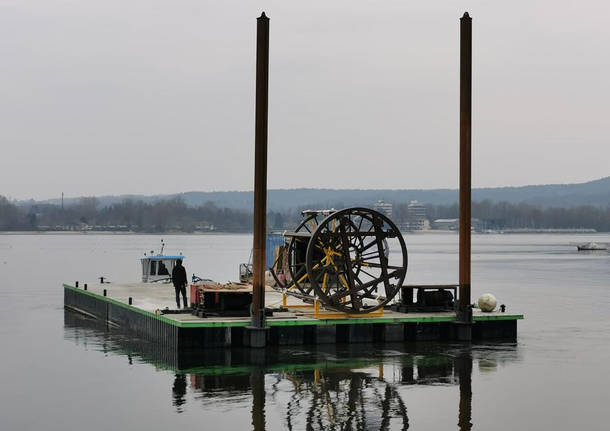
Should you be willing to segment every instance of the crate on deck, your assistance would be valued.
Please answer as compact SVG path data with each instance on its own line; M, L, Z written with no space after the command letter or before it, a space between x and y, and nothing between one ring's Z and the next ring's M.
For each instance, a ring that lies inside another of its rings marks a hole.
M222 283L192 283L190 287L191 295L191 305L196 315L214 314L228 316L248 316L250 311L250 305L252 301L252 285L248 283Z

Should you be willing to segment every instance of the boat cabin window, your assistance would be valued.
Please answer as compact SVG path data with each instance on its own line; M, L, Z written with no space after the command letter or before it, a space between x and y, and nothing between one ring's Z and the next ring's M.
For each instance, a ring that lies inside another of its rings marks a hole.
M156 275L170 275L169 271L164 261L159 261L158 266L158 274Z
M172 260L151 260L150 262L149 275L158 275L160 276L165 275L169 276L174 265Z

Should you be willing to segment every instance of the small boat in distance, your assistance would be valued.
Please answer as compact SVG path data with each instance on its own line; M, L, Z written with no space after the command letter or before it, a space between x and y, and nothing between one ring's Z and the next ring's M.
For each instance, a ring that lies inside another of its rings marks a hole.
M593 242L582 244L577 246L578 251L588 251L595 250L593 251L603 250L607 250L607 246L603 244L600 244Z

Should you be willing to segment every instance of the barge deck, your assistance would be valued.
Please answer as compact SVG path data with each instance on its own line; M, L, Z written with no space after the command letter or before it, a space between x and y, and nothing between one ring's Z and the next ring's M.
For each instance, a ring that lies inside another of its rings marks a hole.
M119 327L142 339L161 344L167 348L179 350L188 348L247 347L248 339L244 334L251 321L250 317L198 317L189 313L163 313L164 309L174 304L174 286L137 283L121 284L97 284L72 285L64 284L64 304L66 308ZM385 310L382 315L356 317L330 318L317 317L312 310L291 307L304 305L298 298L288 297L287 305L288 311L277 311L267 318L267 345L289 345L446 340L456 340L456 312L407 313ZM494 312L486 313L474 311L472 333L473 340L494 339L517 339L517 321L523 319L523 314ZM283 305L283 295L269 287L265 293L265 303L270 307Z

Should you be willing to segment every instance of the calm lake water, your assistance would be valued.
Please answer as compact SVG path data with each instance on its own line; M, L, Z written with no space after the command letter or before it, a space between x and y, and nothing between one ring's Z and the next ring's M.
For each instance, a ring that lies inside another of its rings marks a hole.
M138 258L145 251L158 248L161 237L167 241L167 252L184 252L187 272L221 281L237 278L238 263L248 261L252 240L250 235L165 236L131 235L0 235L0 356L0 430L215 429L321 429L332 430L356 429L607 430L610 386L610 252L577 253L575 242L610 242L610 235L478 235L473 237L473 298L490 291L513 312L525 313L525 320L519 322L519 342L464 345L431 343L387 345L361 345L271 349L263 355L237 350L207 351L204 356L183 356L177 364L156 355L154 347L64 310L61 282L88 281L103 275L112 281L138 281L140 271ZM408 283L449 283L457 281L457 234L406 234L409 257Z

